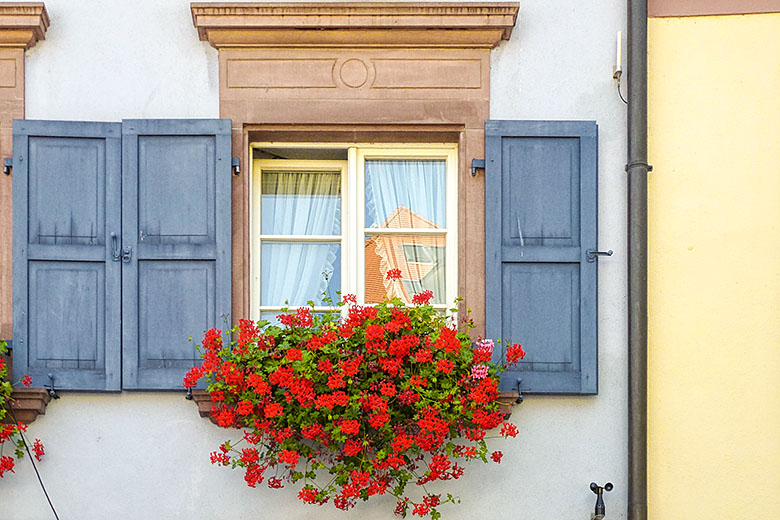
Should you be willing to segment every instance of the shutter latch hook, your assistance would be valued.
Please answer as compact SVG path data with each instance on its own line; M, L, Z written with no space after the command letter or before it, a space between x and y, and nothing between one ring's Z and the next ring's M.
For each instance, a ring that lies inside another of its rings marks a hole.
M48 373L49 382L48 393L52 399L59 399L60 397L56 392L54 386L54 381L55 377L52 373Z
M524 398L521 388L521 383L522 379L518 378L516 383L518 396L516 400L516 404L520 404L523 402Z
M587 261L591 263L595 262L598 256L613 256L613 250L603 251L599 251L591 249L588 249L586 252Z

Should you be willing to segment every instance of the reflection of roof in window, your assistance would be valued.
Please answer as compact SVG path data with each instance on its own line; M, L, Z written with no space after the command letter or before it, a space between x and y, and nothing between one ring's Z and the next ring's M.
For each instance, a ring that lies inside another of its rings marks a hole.
M444 285L444 251L447 238L443 235L392 235L378 234L367 236L365 244L365 300L370 303L380 302L385 298L399 297L407 303L411 301L411 295L425 289L434 290L435 300L442 301L447 297L442 293ZM395 228L436 229L438 226L405 207L398 207L385 222L385 228ZM391 269L400 269L402 283L394 283L387 279L387 272ZM424 251L425 255L409 254L409 251ZM421 261L421 256L425 256L425 260Z
M400 206L394 210L381 226L383 228L390 228L394 229L407 228L420 229L424 228L435 229L441 228L433 222L429 220L410 209L404 206Z

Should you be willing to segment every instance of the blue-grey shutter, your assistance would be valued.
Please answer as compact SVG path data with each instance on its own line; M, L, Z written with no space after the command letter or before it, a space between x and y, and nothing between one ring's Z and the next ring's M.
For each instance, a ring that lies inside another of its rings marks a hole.
M212 327L224 327L231 311L231 120L124 120L122 126L123 248L128 261L124 264L122 281L123 295L123 387L129 389L181 389L183 376L190 367L199 361L194 348L204 331Z
M597 263L588 261L586 251L597 247L597 124L589 121L486 121L486 282L486 336L522 344L527 353L524 361L503 375L501 386L504 391L515 390L520 378L524 393L596 394L597 388Z
M118 243L121 234L120 211L121 125L114 123L15 120L13 126L13 262L14 364L15 376L30 375L35 386L49 385L49 373L54 377L55 388L81 390L120 390L120 263L112 258L113 235Z

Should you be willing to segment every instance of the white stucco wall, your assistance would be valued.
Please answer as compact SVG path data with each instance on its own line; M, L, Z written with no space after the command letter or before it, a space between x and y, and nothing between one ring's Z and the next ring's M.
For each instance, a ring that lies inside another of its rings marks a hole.
M512 38L492 53L491 117L497 119L593 119L599 123L599 246L616 251L614 257L602 260L599 269L599 395L588 397L528 397L511 418L522 431L516 440L494 442L506 454L500 466L472 464L456 487L463 504L444 508L445 518L586 520L596 499L587 487L591 481L615 483L615 490L606 496L608 519L626 518L626 348L625 107L618 98L611 79L616 31L624 27L625 15L623 1L525 0ZM145 518L227 519L272 518L390 518L393 504L361 504L347 515L329 506L318 508L299 503L291 490L247 489L240 472L209 465L208 454L232 434L198 417L194 405L180 394L160 393L89 394L68 392L31 425L30 436L44 439L48 451L39 468L62 519ZM46 0L52 24L46 38L27 54L27 118L114 121L126 118L218 117L217 51L199 41L191 22L188 0ZM21 461L15 475L0 480L0 518L14 520L51 518L29 462Z

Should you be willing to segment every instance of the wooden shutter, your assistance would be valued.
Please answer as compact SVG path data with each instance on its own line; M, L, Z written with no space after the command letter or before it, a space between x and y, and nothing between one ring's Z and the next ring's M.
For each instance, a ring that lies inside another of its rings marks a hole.
M199 360L193 348L208 328L225 326L231 311L231 126L229 120L126 120L122 122L123 248L128 258L123 270L123 313L122 326L123 348L123 387L131 389L181 389L183 374Z
M551 121L487 121L486 126L486 240L487 337L522 343L527 355L517 368L503 373L502 390L515 390L520 379L525 393L595 394L597 390L597 262L588 260L586 250L597 248L597 126L595 122Z
M35 386L50 385L48 374L53 375L55 388L81 390L120 390L120 263L112 258L112 234L118 242L120 234L120 198L121 124L15 120L13 129L14 139L13 197L14 269L13 305L14 319L14 376L30 375Z

